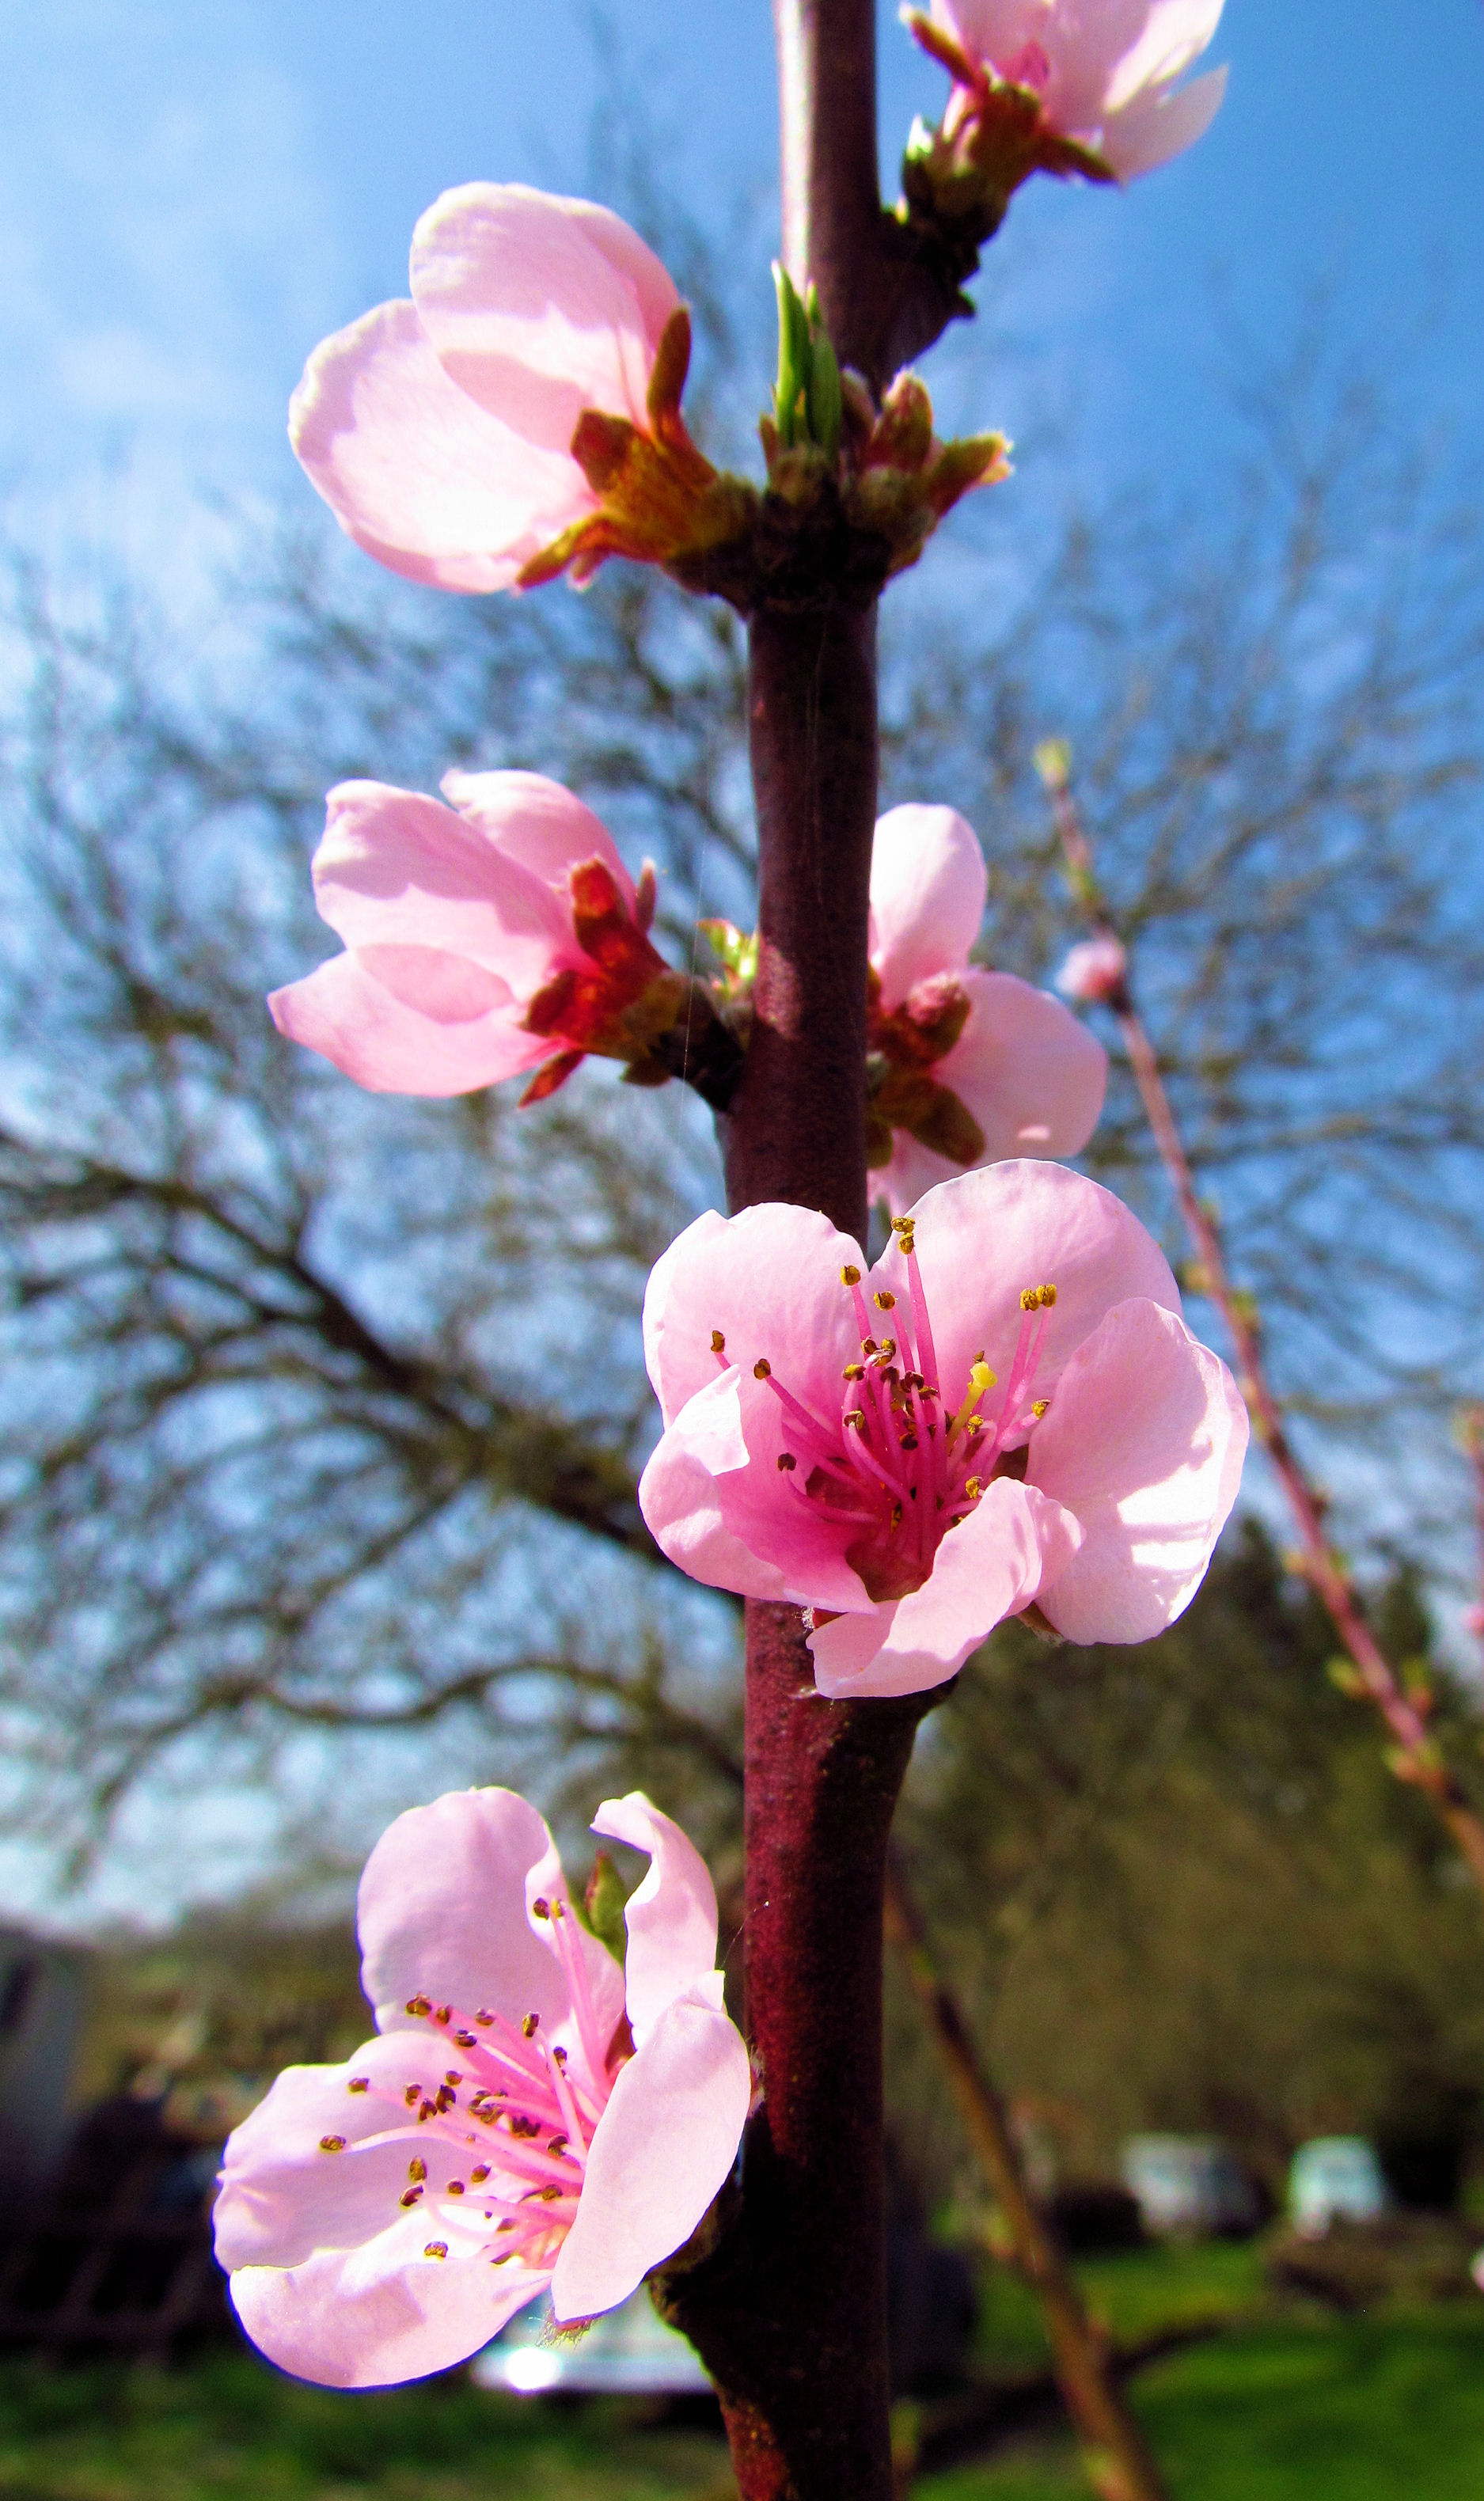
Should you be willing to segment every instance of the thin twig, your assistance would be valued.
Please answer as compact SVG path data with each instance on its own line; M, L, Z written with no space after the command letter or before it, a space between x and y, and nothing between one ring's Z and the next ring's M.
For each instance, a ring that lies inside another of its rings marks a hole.
M1160 1156L1176 1193L1198 1270L1198 1289L1216 1305L1226 1324L1236 1360L1238 1382L1256 1428L1288 1500L1299 1538L1304 1573L1327 1610L1353 1665L1353 1691L1374 1705L1392 1738L1386 1758L1395 1775L1426 1795L1446 1826L1477 1884L1484 1889L1484 1826L1428 1727L1429 1696L1403 1690L1366 1619L1355 1583L1326 1537L1323 1503L1292 1447L1264 1363L1260 1321L1250 1300L1232 1286L1216 1219L1199 1196L1151 1039L1135 1005L1127 953L1097 882L1092 849L1069 786L1064 752L1052 743L1037 755L1074 892L1095 937L1118 947L1123 968L1109 976L1096 993L1115 1016Z
M1117 2382L1111 2349L1089 2316L1080 2291L1027 2185L1002 2101L980 2064L966 2021L934 1958L922 1916L894 1850L889 1857L886 1897L886 1934L901 1948L908 1983L937 2044L961 2118L1010 2236L1009 2263L1037 2299L1045 2318L1058 2384L1079 2440L1085 2469L1101 2501L1168 2501L1167 2486Z

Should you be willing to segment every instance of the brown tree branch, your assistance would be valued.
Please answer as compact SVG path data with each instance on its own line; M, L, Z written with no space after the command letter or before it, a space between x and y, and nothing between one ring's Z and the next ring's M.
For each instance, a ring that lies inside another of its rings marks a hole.
M879 394L898 370L929 347L951 320L973 312L960 286L978 257L946 251L886 212L880 200L876 126L875 25L873 10L859 0L774 0L779 73L784 259L800 289L811 278L818 286L827 328L842 365L854 366Z
M1119 2389L1110 2350L1090 2319L1077 2284L1026 2184L1003 2105L979 2059L967 2023L932 1954L925 1923L897 1856L889 1858L886 1900L887 1933L900 1948L909 1984L937 2046L964 2128L1010 2236L1010 2263L1041 2306L1051 2342L1058 2384L1077 2433L1089 2478L1103 2501L1167 2501L1167 2489L1141 2429Z

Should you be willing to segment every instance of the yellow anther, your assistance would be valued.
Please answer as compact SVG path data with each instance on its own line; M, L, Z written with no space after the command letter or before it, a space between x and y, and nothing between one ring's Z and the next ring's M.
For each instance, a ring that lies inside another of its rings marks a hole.
M878 1369L884 1368L890 1364L897 1350L895 1341L889 1338L881 1341L874 1359Z
M1035 1420L1040 1420L1048 1411L1050 1401L1045 1399L1033 1403L1030 1413Z
M950 1435L975 1428L982 1421L975 1412L978 1400L996 1384L996 1376L983 1361L981 1356L970 1369L967 1391L961 1406L951 1421L949 1428Z
M1020 1304L1023 1312L1031 1313L1040 1307L1040 1288L1024 1288L1020 1296Z
M403 2209L412 2209L421 2198L422 2194L422 2186L415 2186L403 2192L400 2198L399 2203Z
M351 2093L362 2093L368 2090L370 2086L370 2077L356 2077L350 2080L347 2088Z
M489 2179L490 2173L489 2165L478 2165L471 2172L471 2182L476 2184L482 2184Z
M521 2030L524 2038L529 2039L533 2037L539 2027L539 2015L535 2013L528 2013L522 2020Z
M445 2193L449 2196L462 2196L465 2192L464 2183L456 2180L449 2182Z
M852 1381L863 1379L865 1374L865 1365L857 1361L844 1366L843 1378L848 1381Z
M860 1409L846 1412L843 1420L844 1424L862 1431L865 1429L865 1417Z
M902 1504L898 1501L894 1503L891 1517L893 1527L899 1527L903 1517L903 1509Z
M722 1331L713 1328L710 1339L711 1351L716 1354L723 1354L725 1350L725 1338Z
M860 1281L860 1270L853 1264L845 1264L840 1271L841 1283L848 1288L855 1287Z
M771 1366L766 1358L759 1358L753 1367L755 1379L761 1381L771 1376Z
M878 1351L877 1342L872 1338L868 1337L860 1341L862 1353L868 1356L875 1354Z
M440 2242L431 2242L425 2246L423 2253L425 2257L439 2259L446 2259L448 2252L447 2243Z
M777 1466L780 1473L791 1473L795 1471L797 1463L795 1456L792 1453L786 1451L779 1453L777 1461Z
M1058 1296L1058 1289L1054 1284L1045 1284L1039 1289L1039 1301L1042 1308L1050 1308L1055 1306Z
M965 1482L963 1490L966 1498L973 1501L978 1499L982 1491L982 1480L975 1476L970 1476Z
M914 1231L915 1219L912 1216L900 1216L891 1218L891 1229L899 1235L909 1235Z
M894 1308L896 1300L895 1294L889 1289L882 1289L874 1294L872 1298L877 1308L885 1312Z
M320 2151L332 2153L345 2150L347 2141L342 2135L325 2135L320 2141Z
M432 2014L431 2001L420 1993L406 2002L406 2011L408 2015L421 2017Z
M422 2158L414 2156L408 2167L408 2180L416 2184L424 2182L427 2176L426 2164Z
M545 1897L536 1897L530 1905L532 1916L542 1920L549 1920L551 1917L551 1906Z

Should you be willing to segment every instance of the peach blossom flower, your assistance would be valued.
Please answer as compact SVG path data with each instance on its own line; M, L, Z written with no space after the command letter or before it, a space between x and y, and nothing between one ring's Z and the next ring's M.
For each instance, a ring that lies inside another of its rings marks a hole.
M1020 1153L1056 1156L1076 1153L1093 1132L1103 1104L1108 1062L1100 1044L1059 1001L1011 975L985 970L968 962L984 916L988 873L979 841L963 817L948 807L906 805L889 812L876 825L871 873L868 1151L873 1194L897 1213L953 1172Z
M1034 1603L1052 1628L1075 1641L1140 1642L1165 1628L1194 1595L1235 1496L1248 1436L1248 1416L1228 1369L1185 1326L1173 1275L1153 1239L1110 1192L1062 1166L1022 1160L961 1176L928 1192L869 1274L859 1247L815 1211L776 1204L697 1219L657 1263L645 1300L645 1352L666 1429L640 1481L640 1508L665 1553L702 1583L811 1609L816 1683L830 1698L919 1691L949 1679L998 1620Z
M545 579L568 566L580 581L613 551L661 559L707 537L702 512L725 503L725 484L694 449L678 412L690 352L690 318L662 263L621 218L599 206L517 185L475 183L445 192L417 223L411 254L411 299L382 304L316 349L290 403L290 440L298 458L349 535L390 570L448 589L482 593Z
M589 1051L632 1061L674 1012L684 984L648 941L655 897L653 870L633 884L607 830L592 813L554 781L521 772L450 773L442 784L450 802L370 782L342 783L329 792L326 828L313 864L318 906L347 950L269 998L270 1011L284 1034L320 1051L365 1087L425 1095L453 1095L535 1070L524 1100L551 1093Z
M1033 171L1123 183L1173 158L1202 135L1220 107L1228 74L1223 67L1181 84L1186 70L1210 45L1222 14L1223 0L931 0L930 11L908 6L901 15L917 42L949 72L955 86L939 129L916 125L904 161L903 183L915 204L971 223L981 239L996 230L1014 191Z
M342 2065L290 2067L228 2142L216 2216L216 2247L246 2332L281 2367L321 2384L369 2387L418 2377L462 2361L548 2285L557 2318L576 2321L614 2306L689 2238L727 2177L752 2095L747 2051L723 2008L715 1895L705 1866L682 1831L638 1792L600 1807L592 1829L651 1853L651 1870L627 1904L625 1966L578 1922L549 1828L514 1792L492 1787L450 1794L399 1817L370 1854L358 1894L363 1982L379 2033Z
M1057 977L1057 987L1067 997L1085 1004L1116 1004L1125 989L1128 974L1128 956L1122 943L1110 933L1104 932L1072 947Z

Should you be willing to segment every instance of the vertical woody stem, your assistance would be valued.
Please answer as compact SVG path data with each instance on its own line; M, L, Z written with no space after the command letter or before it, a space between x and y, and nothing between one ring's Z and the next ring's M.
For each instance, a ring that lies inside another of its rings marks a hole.
M981 2065L960 2007L935 1964L924 1921L901 1868L894 1858L889 1865L886 1904L888 1932L902 1950L909 1984L934 2037L966 2133L1009 2233L1012 2265L1040 2303L1050 2338L1058 2382L1080 2441L1088 2476L1103 2501L1167 2501L1166 2489L1149 2447L1119 2387L1106 2343L1090 2319L1076 2283L1027 2187L1003 2106Z
M752 1601L746 1610L747 2026L765 2093L746 2139L740 2208L713 2256L670 2283L666 2302L696 2342L722 2392L742 2501L891 2501L883 2168L882 1992L883 1884L890 1821L926 1699L831 1705L817 1696L799 1609ZM822 592L818 606L760 609L750 624L750 735L759 834L759 959L747 1066L722 1126L729 1207L779 1200L823 1210L844 1233L863 1241L866 1217L864 1066L869 867L877 798L876 612ZM786 250L795 281L815 280L838 353L853 359L878 219L872 0L777 0Z
M1479 1886L1484 1889L1484 1824L1441 1755L1421 1710L1400 1685L1366 1621L1355 1584L1330 1544L1324 1525L1323 1505L1293 1447L1264 1361L1260 1323L1232 1286L1218 1225L1200 1198L1155 1050L1126 974L1108 997L1163 1163L1176 1194L1189 1238L1202 1272L1201 1287L1222 1314L1235 1356L1239 1386L1290 1506L1301 1547L1304 1574L1320 1597L1355 1668L1359 1688L1374 1707L1392 1737L1391 1768L1429 1798ZM1117 937L1100 898L1091 846L1063 774L1054 768L1046 777L1049 795L1074 890L1083 901L1094 932Z

